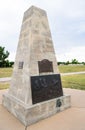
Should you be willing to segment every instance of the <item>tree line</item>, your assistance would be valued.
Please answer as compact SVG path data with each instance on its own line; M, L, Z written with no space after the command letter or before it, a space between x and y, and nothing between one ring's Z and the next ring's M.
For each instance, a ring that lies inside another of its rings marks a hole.
M10 61L7 59L10 53L7 51L5 51L5 47L0 46L0 68L3 67L12 67L14 63L13 61Z
M70 61L64 62L58 62L58 65L70 65L70 64L74 65L78 64L83 65L85 65L85 62L79 62L78 60L74 59L72 59L71 63Z
M3 67L11 67L15 64L14 63L13 61L9 61L8 58L10 53L7 51L5 51L5 47L0 46L0 68ZM58 65L63 65L76 64L80 64L85 65L85 62L78 62L78 60L74 59L72 59L71 63L70 61L64 62L58 62Z

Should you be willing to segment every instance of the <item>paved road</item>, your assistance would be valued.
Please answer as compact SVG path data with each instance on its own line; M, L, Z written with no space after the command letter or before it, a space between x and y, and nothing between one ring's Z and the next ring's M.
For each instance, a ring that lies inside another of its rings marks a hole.
M69 75L80 74L85 74L85 71L80 71L82 72L77 72L65 73L61 73L62 76Z
M85 74L85 71L80 71L82 72L77 72L65 73L61 73L62 76L70 75L79 74ZM11 79L11 77L8 77L4 78L0 78L0 82L9 82Z
M0 78L0 82L7 82L11 80L11 77L8 77L4 78Z

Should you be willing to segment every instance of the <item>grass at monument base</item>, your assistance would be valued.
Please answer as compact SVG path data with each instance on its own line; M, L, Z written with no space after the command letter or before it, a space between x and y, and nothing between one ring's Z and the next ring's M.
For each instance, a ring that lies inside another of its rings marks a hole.
M78 75L73 75L65 76L61 76L62 84L63 87L65 88L69 88L76 89L85 90L85 74L80 74Z

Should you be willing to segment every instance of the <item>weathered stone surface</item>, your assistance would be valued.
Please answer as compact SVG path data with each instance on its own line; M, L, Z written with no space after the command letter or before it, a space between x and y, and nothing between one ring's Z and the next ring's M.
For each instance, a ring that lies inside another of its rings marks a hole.
M47 59L52 62L53 68L53 72L50 73L50 74L54 73L55 74L59 73L55 56L52 40L49 26L47 18L46 12L40 9L33 6L25 12L24 16L24 20L23 20L20 34L20 38L19 41L18 46L15 63L14 68L14 72L12 78L11 87L9 91L9 93L16 97L25 102L26 101L28 102L29 100L29 106L32 105L31 97L30 80L30 76L34 76L39 75L39 72L38 61L40 61L44 59ZM20 63L24 65L19 66ZM49 73L45 73L44 71L44 74L49 74ZM29 98L30 100L26 99ZM18 69L21 68L23 69ZM43 35L44 34L46 35Z
M64 96L57 98L47 101L33 105L29 107L27 104L25 104L19 100L18 101L15 97L11 97L13 96L6 94L8 95L4 95L4 98L3 103L6 108L10 111L12 111L10 112L16 116L14 117L16 117L26 126L30 125L38 121L46 118L53 115L66 109L70 107L71 107L71 102L70 102L71 100L69 95L65 96ZM62 105L60 107L56 106L57 100L60 100Z

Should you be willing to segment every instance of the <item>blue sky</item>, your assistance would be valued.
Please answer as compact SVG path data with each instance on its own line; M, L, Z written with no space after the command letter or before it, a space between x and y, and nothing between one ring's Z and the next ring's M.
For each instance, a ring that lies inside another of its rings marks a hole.
M69 60L70 61L75 58L80 61L85 61L85 0L42 0L44 1L36 0L2 0L4 1L0 1L0 46L5 46L8 51L9 49L10 55L9 59L14 61L19 38L20 29L22 22L23 15L26 10L32 5L34 5L46 10L48 17L49 22L52 35L52 37L57 58L58 61L65 61Z

